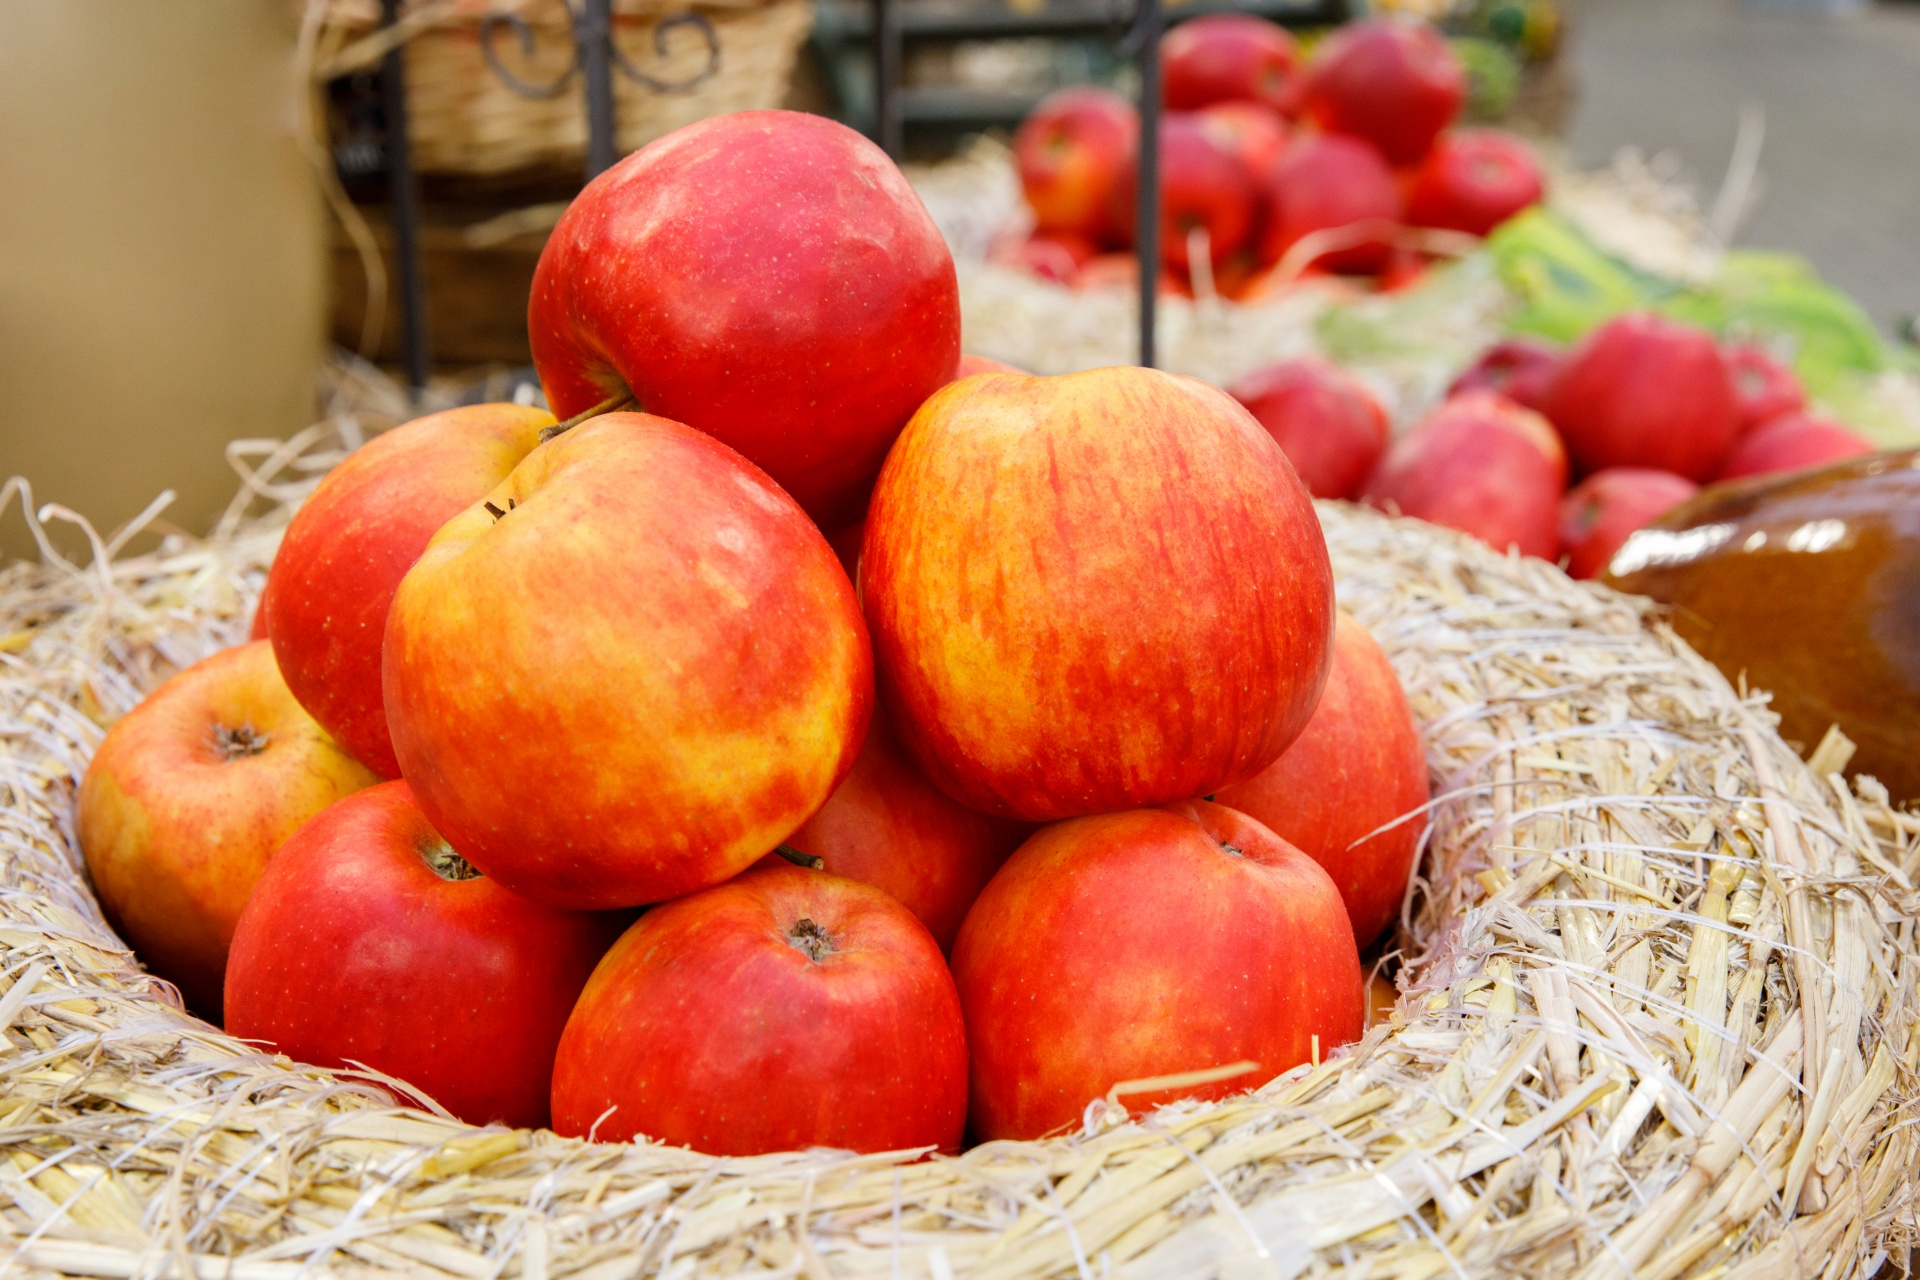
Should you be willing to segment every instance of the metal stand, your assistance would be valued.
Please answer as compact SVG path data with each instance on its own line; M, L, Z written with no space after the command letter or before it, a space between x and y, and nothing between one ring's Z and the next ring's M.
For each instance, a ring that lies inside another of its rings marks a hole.
M580 61L584 71L585 105L588 129L585 175L588 182L613 165L616 159L615 118L612 78L612 25L611 0L585 0L580 29L576 35Z
M429 365L422 273L418 241L418 207L408 134L402 52L398 46L385 55L380 76L386 128L386 166L392 210L392 225L399 278L405 365L408 383L416 400L426 387ZM392 26L397 20L401 0L382 0L382 25Z
M1162 30L1160 0L1140 0L1136 23L1129 43L1137 44L1136 54L1140 86L1139 118L1140 124L1136 187L1136 244L1139 280L1139 325L1138 362L1141 367L1155 367L1157 289L1160 272L1160 202L1159 157L1161 105L1160 68L1157 54Z
M894 0L873 0L874 39L873 43L875 123L875 140L890 157L899 160L903 151L902 121L898 98L902 42Z

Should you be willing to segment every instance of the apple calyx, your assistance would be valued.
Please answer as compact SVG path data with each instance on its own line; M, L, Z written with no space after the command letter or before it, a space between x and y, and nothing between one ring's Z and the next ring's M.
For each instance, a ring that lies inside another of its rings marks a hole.
M257 755L265 751L271 740L269 735L259 732L250 723L237 726L215 724L212 729L214 748L224 762Z
M825 865L823 858L803 853L789 845L782 843L776 847L775 852L791 863L811 870L823 870Z
M453 882L482 878L483 874L459 854L442 838L420 850L423 859L434 873L443 880Z
M818 963L837 949L830 934L809 918L802 917L788 930L786 936L787 943L807 956L811 961Z
M641 407L637 399L631 391L623 387L621 391L565 420L542 429L539 434L539 442L544 444L588 420L598 416L630 408L637 409Z

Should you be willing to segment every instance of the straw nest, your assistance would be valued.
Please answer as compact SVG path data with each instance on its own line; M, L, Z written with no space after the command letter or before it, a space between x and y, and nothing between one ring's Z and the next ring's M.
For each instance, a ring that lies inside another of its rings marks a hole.
M1762 699L1739 694L1635 601L1573 583L1543 562L1502 557L1450 533L1337 505L1321 508L1344 599L1388 649L1424 724L1434 785L1430 854L1408 903L1399 1007L1358 1045L1219 1105L1179 1105L1140 1119L1096 1101L1081 1131L1046 1142L986 1144L956 1158L800 1153L741 1160L468 1126L392 1105L375 1081L301 1067L255 1051L184 1014L102 922L73 843L72 795L102 728L170 670L241 638L285 513L238 523L204 544L176 539L148 557L12 566L0 582L0 1271L250 1279L382 1273L526 1277L726 1274L948 1276L1436 1276L1869 1276L1911 1232L1916 1037L1912 883L1920 864L1920 821L1803 764L1770 728Z

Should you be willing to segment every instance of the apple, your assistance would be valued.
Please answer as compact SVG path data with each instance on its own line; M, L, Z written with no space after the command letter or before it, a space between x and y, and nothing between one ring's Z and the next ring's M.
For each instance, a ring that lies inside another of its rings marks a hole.
M1138 115L1132 104L1115 92L1094 86L1059 90L1043 99L1015 132L1013 153L1023 191L1040 232L1072 232L1098 243L1115 243L1119 233L1112 220L1117 203L1130 179L1139 133Z
M1510 217L1541 200L1544 190L1542 175L1530 149L1514 135L1492 129L1470 129L1442 134L1419 167L1407 198L1407 218L1414 225L1451 229L1484 236Z
M285 841L320 810L379 779L349 755L300 707L279 675L269 641L258 640L215 653L171 677L109 729L88 766L76 802L77 835L96 893L110 921L153 972L177 985L191 1008L217 1022L228 951L238 919L263 870Z
M1263 366L1229 387L1229 392L1244 405L1280 445L1301 480L1315 498L1354 498L1385 450L1389 429L1387 413L1376 397L1354 377L1319 357L1304 357Z
M1419 162L1446 127L1458 116L1465 98L1466 76L1458 57L1439 34L1423 23L1386 20L1362 20L1345 23L1319 44L1308 69L1303 92L1303 113L1325 131L1365 139L1396 166Z
M1546 390L1544 411L1559 431L1577 468L1584 474L1622 465L1666 470L1700 482L1715 474L1731 447L1740 416L1734 384L1713 337L1707 332L1648 313L1626 313L1599 326L1569 352Z
M1285 29L1258 16L1224 13L1203 16L1173 26L1160 43L1163 104L1171 111L1187 111L1227 102L1254 102L1278 112L1291 112L1298 94L1299 56L1294 40Z
M1424 808L1430 797L1426 761L1420 731L1405 693L1387 657L1364 627L1343 611L1337 615L1332 662L1325 691L1308 725L1276 762L1254 778L1216 794L1217 802L1254 818L1319 864L1338 888L1358 944L1366 947L1397 919L1427 819Z
M1550 559L1557 556L1559 503L1568 481L1567 452L1544 417L1491 392L1470 392L1447 401L1411 431L1393 441L1362 495L1368 503L1473 535L1501 552L1515 546L1524 554Z
M934 784L969 807L1036 822L1205 794L1255 774L1278 756L1306 723L1324 682L1332 622L1331 567L1309 497L1271 435L1231 397L1196 380L1129 366L1049 378L999 374L969 378L936 392L905 430L876 485L862 548L861 587L887 707L903 742Z
M1035 231L1027 238L1031 241L1052 244L1064 250L1072 261L1076 269L1103 252L1102 246L1086 235L1072 231L1055 230L1051 231Z
M1698 493L1699 485L1669 472L1642 468L1619 467L1594 472L1565 495L1561 505L1560 540L1569 575L1581 579L1595 579L1604 572L1618 549L1635 530L1644 527Z
M1081 268L1076 286L1082 292L1123 289L1130 292L1138 289L1139 272L1137 255L1131 252L1098 255ZM1162 296L1192 296L1190 285L1166 271L1163 266L1157 292Z
M1289 133L1285 119L1279 112L1258 102L1228 101L1209 106L1197 112L1213 136L1224 140L1229 149L1240 158L1247 172L1257 179L1269 172L1285 149Z
M561 911L537 904L480 875L445 843L421 812L405 782L374 786L337 802L300 829L268 866L238 922L225 980L226 1031L300 1061L331 1068L361 1063L413 1085L467 1123L536 1128L546 1126L554 1055L565 1022L590 973L629 919L623 915Z
M568 418L629 391L641 408L707 432L742 453L827 528L853 519L893 439L923 399L950 378L959 354L959 291L951 254L920 200L887 155L857 132L821 116L785 111L744 111L703 120L670 133L628 156L589 183L558 222L538 259L527 316L533 359L555 415Z
M1737 442L1714 478L1724 480L1802 470L1876 452L1875 445L1847 427L1829 419L1796 411L1764 421Z
M1066 247L1054 241L1036 236L994 244L987 256L989 261L1015 269L1049 282L1071 286L1077 278L1079 265Z
M779 843L824 803L854 762L872 703L872 658L853 588L822 533L771 479L712 437L650 414L612 413L588 421L538 448L482 502L448 521L401 583L388 618L383 687L397 758L429 822L476 867L511 891L563 909L615 908L660 901L730 878Z
M261 607L280 671L298 701L349 753L386 778L399 775L381 695L381 649L387 612L400 581L442 524L486 495L538 444L541 429L555 422L546 411L509 403L455 408L413 420L363 444L326 475L292 519L271 567Z
M970 1041L970 1126L981 1139L1032 1139L1078 1123L1087 1104L1122 1082L1251 1063L1247 1071L1205 1084L1132 1095L1125 1103L1137 1112L1184 1097L1211 1100L1246 1091L1315 1056L1358 1038L1362 1028L1362 977L1353 935L1336 886L1314 861L1244 813L1202 801L1074 819L1044 828L1025 843L986 887L961 928L951 961Z
M1003 373L1026 373L1027 371L1013 365L984 356L962 353L954 380L980 373L994 372Z
M928 1147L957 1152L966 1118L967 1042L957 994L937 944L909 911L877 888L830 874L783 866L755 871L649 911L618 940L589 979L559 1042L552 1093L554 1129L564 1135L624 1141L639 1136L716 1155L750 1155L820 1146L866 1152Z
M1733 381L1739 417L1736 435L1743 436L1765 422L1806 408L1806 392L1793 370L1776 360L1763 348L1750 344L1737 344L1723 348L1723 357Z
M1160 249L1162 262L1181 277L1190 272L1190 236L1196 229L1206 233L1211 263L1221 263L1251 239L1258 199L1255 180L1236 150L1236 138L1229 128L1194 112L1169 112L1161 121L1160 180L1161 192ZM1130 173L1115 220L1133 234L1133 181Z
M1030 825L995 817L960 805L927 781L901 748L883 713L876 712L855 766L824 806L785 841L796 852L821 859L826 872L878 887L910 909L944 952L948 950L967 910L991 876L1032 830ZM782 860L776 853L760 863L771 866Z
M1310 233L1372 222L1395 222L1401 217L1401 199L1392 172L1374 148L1356 139L1329 135L1302 137L1290 145L1266 177L1267 220L1259 242L1259 254L1264 261L1276 262L1297 242ZM1387 260L1391 246L1386 240L1372 240L1320 254L1315 261L1332 271L1367 272L1379 269Z
M1527 337L1512 337L1491 346L1456 377L1448 390L1449 397L1470 391L1493 391L1527 408L1540 412L1544 411L1546 391L1558 369L1562 358L1560 348L1541 340Z

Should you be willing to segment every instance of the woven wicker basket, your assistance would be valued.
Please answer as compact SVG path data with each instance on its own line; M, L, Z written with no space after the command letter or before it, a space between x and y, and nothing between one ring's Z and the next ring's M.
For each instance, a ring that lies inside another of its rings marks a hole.
M413 0L403 17L409 129L415 167L423 172L485 175L579 163L585 152L588 129L579 77L548 98L529 98L519 93L489 66L482 47L484 24L493 15L511 15L526 23L531 45L523 46L512 29L498 28L491 37L495 57L508 72L527 84L551 84L566 72L576 53L565 0ZM633 66L663 84L695 83L683 91L658 92L614 70L617 150L625 154L685 124L723 113L780 106L812 20L808 0L693 0L688 5L657 0L616 0L614 42ZM377 7L366 0L331 0L315 66L322 78L373 65L383 48L376 34ZM720 48L712 74L696 80L709 65L710 47L698 31L683 27L665 32L663 57L654 43L658 24L690 11L708 22Z
M285 510L216 539L113 565L14 566L0 581L0 979L0 1266L102 1276L694 1276L1298 1276L1833 1277L1870 1275L1912 1229L1917 1038L1912 878L1920 868L1920 821L1807 768L1772 732L1760 700L1741 696L1636 603L1426 526L1331 504L1321 509L1345 604L1370 626L1402 674L1426 732L1436 797L1430 853L1412 902L1400 1006L1357 1046L1231 1100L1135 1117L1096 1102L1082 1132L1045 1142L987 1144L953 1159L806 1153L724 1160L647 1145L594 1145L394 1109L376 1087L258 1053L181 1013L102 922L73 847L71 798L102 728L170 670L241 638Z

